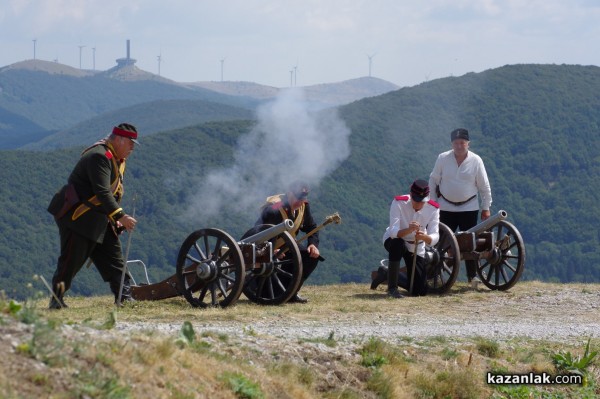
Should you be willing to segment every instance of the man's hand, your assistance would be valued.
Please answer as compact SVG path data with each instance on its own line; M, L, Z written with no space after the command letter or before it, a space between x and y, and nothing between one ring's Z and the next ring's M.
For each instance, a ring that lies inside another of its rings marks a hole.
M490 216L490 210L482 210L481 213L481 220L483 221L489 218Z
M415 241L422 241L426 243L428 245L430 245L431 241L431 238L426 233L426 231L417 231L415 234Z
M118 220L118 224L119 223L129 232L130 232L134 229L137 222L138 221L129 215L126 214Z
M307 247L307 249L308 253L311 258L319 258L320 254L319 249L313 244L312 244Z
M409 231L412 232L418 232L420 228L420 224L419 223L415 221L411 221L409 224Z

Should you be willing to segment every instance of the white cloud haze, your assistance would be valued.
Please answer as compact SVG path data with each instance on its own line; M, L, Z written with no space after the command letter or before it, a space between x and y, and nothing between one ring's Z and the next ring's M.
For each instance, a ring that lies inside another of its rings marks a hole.
M247 211L254 215L267 196L283 192L294 180L302 180L315 187L350 155L349 137L351 132L335 111L314 113L307 110L302 89L295 88L282 91L275 101L268 103L258 110L258 124L246 135L241 137L236 147L232 166L222 169L209 171L205 179L200 180L197 194L193 196L193 202L186 213L186 217L201 221L218 215L224 211Z

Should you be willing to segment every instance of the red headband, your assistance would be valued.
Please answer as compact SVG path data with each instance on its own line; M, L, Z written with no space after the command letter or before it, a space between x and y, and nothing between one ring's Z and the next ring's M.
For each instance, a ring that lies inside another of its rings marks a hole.
M134 132L122 129L118 127L114 127L112 133L112 134L124 137L131 139L137 139L138 136L137 132Z

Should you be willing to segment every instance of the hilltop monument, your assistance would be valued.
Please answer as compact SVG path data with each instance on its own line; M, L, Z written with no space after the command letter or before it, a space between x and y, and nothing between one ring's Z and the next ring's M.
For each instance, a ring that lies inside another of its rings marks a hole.
M136 60L131 58L130 55L130 41L131 40L127 39L126 44L126 56L127 57L123 58L116 59L117 64L117 68L124 67L130 65L134 65L136 62Z

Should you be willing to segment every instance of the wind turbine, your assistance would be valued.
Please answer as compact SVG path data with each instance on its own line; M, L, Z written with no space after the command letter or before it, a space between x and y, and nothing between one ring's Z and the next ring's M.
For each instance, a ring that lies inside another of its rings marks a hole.
M376 54L375 52L374 54L370 55L367 54L367 56L369 60L369 72L368 76L370 77L372 76L371 72L372 68L372 60Z
M221 82L223 82L223 76L224 64L226 57L224 57L220 60L221 72Z
M161 64L162 58L161 53L162 53L160 50L158 57L157 55L158 67L158 76L161 76Z
M93 55L93 69L95 72L95 57L96 47L92 47Z
M296 66L292 69L294 69L294 85L296 88L297 84L297 71L298 67L296 63Z
M33 58L35 61L36 57L36 45L37 39L33 39L32 42L33 40Z
M79 47L79 69L83 68L82 67L82 62L81 64L82 56L82 49L87 46L81 45L77 46Z

